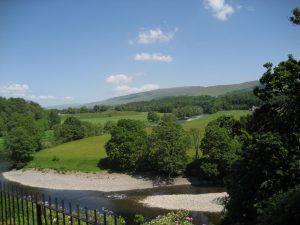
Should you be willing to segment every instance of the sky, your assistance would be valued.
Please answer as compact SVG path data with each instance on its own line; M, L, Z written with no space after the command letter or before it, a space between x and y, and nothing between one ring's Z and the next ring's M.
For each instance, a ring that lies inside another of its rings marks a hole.
M286 59L288 54L293 54L295 58L300 59L300 27L290 23L288 19L293 8L300 7L300 0L157 0L30 0L0 0L0 96L9 97L20 97L37 102L44 106L78 103L87 103L127 94L163 88L186 86L206 86L246 82L259 79L264 72L263 64L270 61L275 65Z

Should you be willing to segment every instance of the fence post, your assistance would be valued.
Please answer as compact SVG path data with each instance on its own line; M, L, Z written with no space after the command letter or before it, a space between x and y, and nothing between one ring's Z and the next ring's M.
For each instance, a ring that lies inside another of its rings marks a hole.
M37 221L37 225L42 225L42 206L40 200L39 194L37 192L36 197L36 213Z

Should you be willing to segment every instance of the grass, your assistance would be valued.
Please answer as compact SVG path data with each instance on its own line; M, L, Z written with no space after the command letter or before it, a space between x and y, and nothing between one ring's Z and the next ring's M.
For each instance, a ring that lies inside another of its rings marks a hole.
M62 144L54 147L43 150L34 154L34 159L28 165L29 168L54 169L62 171L72 171L93 172L97 172L102 170L98 167L99 160L107 157L104 146L109 139L111 135L106 134L101 136L92 137L80 140ZM217 113L205 116L196 120L188 122L182 125L187 132L191 128L198 128L201 134L201 138L203 137L205 130L206 125L211 121L223 115L233 115L237 119L250 113L250 111L222 111ZM195 153L193 148L190 148L188 152L191 160L193 158ZM147 133L151 133L151 128L146 128ZM132 116L136 116L133 113ZM50 132L48 135L51 136ZM94 118L97 120L97 117ZM86 116L83 118L87 118Z
M121 119L130 119L139 120L147 122L147 112L139 112L123 111L125 112L111 110L113 111L109 111L98 113L86 113L76 114L72 115L70 114L61 115L62 122L68 117L72 116L76 117L82 121L86 121L94 123L100 123L104 125L107 121L111 121L116 122Z
M41 151L34 154L34 159L26 166L29 168L39 168L44 169L48 168L63 171L73 171L92 172L96 172L102 170L97 166L99 161L99 160L106 157L106 154L104 146L109 139L111 135L105 134L105 135L87 138L59 145L52 148L46 149Z

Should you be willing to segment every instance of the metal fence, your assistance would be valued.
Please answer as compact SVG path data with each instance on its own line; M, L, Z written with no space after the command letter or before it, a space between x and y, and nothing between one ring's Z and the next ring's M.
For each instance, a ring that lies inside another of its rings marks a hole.
M46 197L37 193L27 193L23 190L16 187L0 181L0 224L3 225L64 225L68 224L73 225L122 225L126 223L123 218L109 211L103 209L99 210L91 210L86 207L81 207L77 205L74 207L69 201L67 205L63 200L59 200L56 198L52 199L51 196Z

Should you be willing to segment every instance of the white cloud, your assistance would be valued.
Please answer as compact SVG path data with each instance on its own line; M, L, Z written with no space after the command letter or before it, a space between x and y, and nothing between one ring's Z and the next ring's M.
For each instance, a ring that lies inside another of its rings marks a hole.
M173 58L171 56L167 55L163 55L159 53L155 53L151 54L147 53L139 53L141 54L136 54L134 59L137 61L153 61L166 62L168 63L173 61Z
M226 3L225 4L225 0L204 0L205 4L206 7L211 9L213 12L213 16L219 20L223 21L227 20L228 16L234 13L235 11L234 7Z
M161 43L167 42L171 40L174 36L178 30L178 28L176 28L172 31L166 32L163 31L159 28L155 28L157 29L151 29L139 32L139 33L136 39L136 43L141 44L149 44L158 42ZM135 42L131 40L130 39L129 43L132 44Z
M129 94L141 92L149 91L157 89L160 87L158 84L145 84L140 87L141 88L131 87L127 85L119 85L114 88L114 90L122 94Z
M55 97L51 95L42 95L38 97L40 100L51 100L55 99Z
M25 96L29 89L29 85L25 84L11 84L9 85L0 87L0 92L8 96Z
M64 100L73 100L74 98L70 96L66 96L65 95Z
M118 74L114 75L111 75L106 78L106 82L108 83L115 84L124 83L128 83L132 81L133 77L128 76L124 74Z

